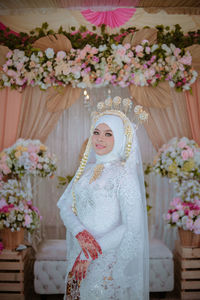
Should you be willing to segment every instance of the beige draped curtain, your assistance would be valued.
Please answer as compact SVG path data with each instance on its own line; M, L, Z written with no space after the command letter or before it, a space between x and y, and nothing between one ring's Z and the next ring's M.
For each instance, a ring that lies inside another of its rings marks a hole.
M176 137L180 138L185 136L191 139L192 138L192 134L187 112L185 97L185 93L178 93L171 88L171 93L167 96L173 100L171 105L164 108L146 107L145 106L145 110L149 113L149 118L148 122L144 124L146 131L152 142L152 143L157 151L163 144L168 142L171 138Z
M66 109L79 98L80 93L80 89L74 89L70 86L67 87L60 93L53 88L50 88L45 92L39 89L39 87L32 87L28 86L23 92L20 119L17 136L22 138L29 139L38 139L42 142L45 142L49 134L52 130L58 121L63 110Z

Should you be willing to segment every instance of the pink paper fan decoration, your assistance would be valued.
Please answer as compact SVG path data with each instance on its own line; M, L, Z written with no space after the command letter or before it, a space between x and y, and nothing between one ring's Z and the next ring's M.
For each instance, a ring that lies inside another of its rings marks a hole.
M136 10L136 8L117 8L117 9L109 11L102 11L96 12L98 11L93 11L89 9L81 11L82 14L85 18L88 21L92 24L98 26L102 26L100 25L104 24L112 28L120 27L121 26L127 22L134 14Z

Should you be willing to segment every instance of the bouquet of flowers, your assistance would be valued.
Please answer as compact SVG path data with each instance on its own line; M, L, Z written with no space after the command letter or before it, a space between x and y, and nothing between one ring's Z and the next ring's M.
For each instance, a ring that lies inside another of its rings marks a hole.
M21 178L26 175L30 175L44 177L49 177L53 176L56 169L56 160L55 156L49 153L46 146L42 144L39 140L30 140L18 139L14 145L0 153L0 181L7 177L16 177Z
M16 179L9 179L8 181L3 183L0 190L0 229L9 228L13 231L19 231L21 227L26 229L32 233L35 229L39 227L41 218L38 208L33 206L31 201L27 201L27 193L22 184L21 181L17 181Z
M200 172L200 149L194 140L190 140L185 137L179 139L175 137L168 142L168 144L164 144L159 150L157 155L154 160L152 167L151 165L151 170L164 176L168 177L172 181L181 183L183 179L187 179L196 180L199 184Z
M182 199L178 197L176 197L170 203L170 207L167 213L164 217L167 223L171 225L172 226L176 226L185 230L189 230L195 233L196 234L200 234L200 198L198 199L194 199L193 202L186 202L182 201Z

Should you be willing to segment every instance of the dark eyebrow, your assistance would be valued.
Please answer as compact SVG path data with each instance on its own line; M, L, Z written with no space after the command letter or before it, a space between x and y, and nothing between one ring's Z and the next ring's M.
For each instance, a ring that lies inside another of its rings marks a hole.
M112 130L108 129L110 130L106 130L103 132L112 132ZM97 128L93 129L99 131L101 131Z

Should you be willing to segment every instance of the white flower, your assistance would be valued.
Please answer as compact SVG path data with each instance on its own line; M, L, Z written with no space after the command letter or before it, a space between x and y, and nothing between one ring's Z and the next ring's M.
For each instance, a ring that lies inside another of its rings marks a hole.
M37 63L39 62L39 58L34 54L36 53L33 53L30 58L31 60Z
M107 50L107 46L104 44L105 45L100 45L99 47L99 51L102 52L106 50Z
M156 44L154 44L151 48L151 52L153 52L157 49L158 49L159 46Z
M2 79L4 82L8 81L8 77L4 74L2 74Z
M175 83L173 81L169 81L170 88L171 86L172 88L175 87Z
M172 52L170 48L165 44L162 44L161 48L167 52L167 54L171 54Z
M115 50L118 48L120 48L114 44L112 44L111 47L114 51Z
M46 56L50 59L54 57L54 50L51 48L47 48L45 51Z
M82 82L79 82L77 85L77 87L82 88L86 88L87 87L86 83Z
M11 86L11 83L6 81L5 83L4 81L4 86L9 87Z

